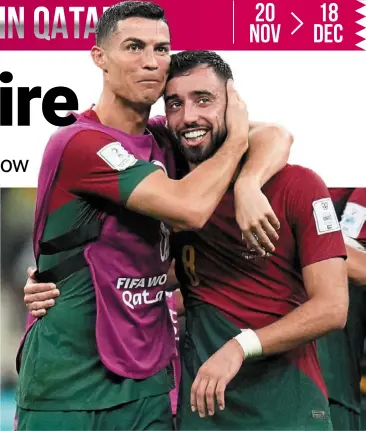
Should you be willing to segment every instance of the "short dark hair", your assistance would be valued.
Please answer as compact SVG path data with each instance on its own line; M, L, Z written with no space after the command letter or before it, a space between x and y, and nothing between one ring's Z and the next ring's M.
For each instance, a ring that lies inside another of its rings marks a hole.
M123 1L112 6L105 11L98 21L95 32L96 36L96 44L99 45L107 38L111 36L116 29L118 22L132 17L144 18L154 20L161 20L167 23L164 11L160 6L152 2L142 1Z
M232 71L229 65L216 53L212 51L188 50L186 51L182 51L171 56L171 60L170 71L168 77L168 81L173 78L184 74L201 65L205 65L212 68L219 77L226 81L229 79L233 79Z

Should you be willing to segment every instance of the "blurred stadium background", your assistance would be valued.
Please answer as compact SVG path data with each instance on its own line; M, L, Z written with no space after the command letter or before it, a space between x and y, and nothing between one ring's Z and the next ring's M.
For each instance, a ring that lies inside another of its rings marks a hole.
M0 431L9 431L13 429L13 422L15 410L15 388L17 376L15 369L15 357L19 341L24 329L26 317L26 309L23 303L23 288L26 278L26 271L28 267L34 265L34 260L32 248L32 234L36 189L0 189L1 197L1 292L1 389ZM363 359L363 367L364 377L362 382L363 398L363 424L362 429L366 429L366 342L365 345L365 355Z

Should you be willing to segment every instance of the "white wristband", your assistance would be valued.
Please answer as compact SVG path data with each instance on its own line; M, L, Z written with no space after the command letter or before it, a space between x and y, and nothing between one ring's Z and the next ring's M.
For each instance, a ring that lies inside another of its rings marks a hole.
M254 331L250 329L243 329L241 333L234 337L238 341L241 346L243 350L245 355L245 359L253 357L257 357L262 355L262 346L260 341L258 337Z

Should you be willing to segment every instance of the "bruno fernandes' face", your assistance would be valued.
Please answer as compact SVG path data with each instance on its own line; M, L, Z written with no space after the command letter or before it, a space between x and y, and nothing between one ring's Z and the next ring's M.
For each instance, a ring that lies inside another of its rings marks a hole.
M105 83L114 94L130 103L140 105L152 105L159 99L164 90L170 64L170 37L168 25L163 20L154 20L143 18L132 17L119 21L116 30L103 47L103 64L99 66L105 71Z
M175 77L168 81L164 96L166 114L169 128L178 140L178 145L188 161L194 164L199 164L213 155L225 140L227 132L225 122L225 113L227 101L226 84L215 72L211 67L203 65L197 67L186 73Z

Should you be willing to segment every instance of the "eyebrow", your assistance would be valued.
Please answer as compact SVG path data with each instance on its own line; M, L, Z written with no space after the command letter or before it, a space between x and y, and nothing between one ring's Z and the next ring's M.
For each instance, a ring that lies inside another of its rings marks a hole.
M174 93L175 94L172 94L168 96L164 96L164 101L167 102L171 100L174 100L179 98L178 94Z
M196 90L192 92L193 94L197 96L204 95L208 96L215 97L213 93L211 91L207 90Z
M200 96L207 95L205 96L215 97L213 93L208 90L195 90L189 93L192 94L196 96ZM165 102L169 102L171 100L175 100L180 98L178 94L176 93L164 97Z
M142 45L146 45L146 42L140 39L132 37L128 37L122 41L122 43L131 42L137 43ZM154 45L158 47L165 46L170 46L170 41L162 41L164 42L159 42Z

